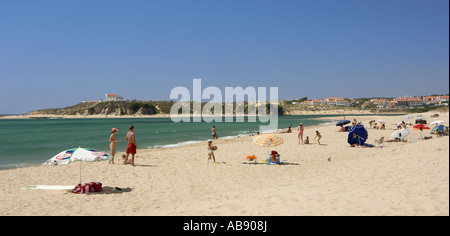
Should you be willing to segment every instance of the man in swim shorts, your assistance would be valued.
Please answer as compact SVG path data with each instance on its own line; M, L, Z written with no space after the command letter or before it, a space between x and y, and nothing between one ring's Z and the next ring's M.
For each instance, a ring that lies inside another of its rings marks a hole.
M137 146L135 138L134 127L133 125L130 126L130 130L127 134L125 138L127 141L128 142L126 152L126 157L124 161L125 166L126 165L128 160L129 155L131 154L132 157L131 162L132 166L136 166L134 164L134 160L136 152Z
M216 128L214 125L213 128L211 130L212 135L212 139L216 139L217 141L218 137L218 136L216 132Z

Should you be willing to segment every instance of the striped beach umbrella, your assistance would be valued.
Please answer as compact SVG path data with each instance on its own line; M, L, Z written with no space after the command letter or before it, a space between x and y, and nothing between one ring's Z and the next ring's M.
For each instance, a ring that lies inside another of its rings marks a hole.
M256 145L263 147L275 147L280 145L284 143L284 138L278 136L273 134L264 134L258 136L253 139L253 143Z
M263 147L267 147L268 155L270 158L270 147L275 147L280 145L284 143L284 138L278 136L273 134L264 134L258 136L253 139L253 143L258 146Z

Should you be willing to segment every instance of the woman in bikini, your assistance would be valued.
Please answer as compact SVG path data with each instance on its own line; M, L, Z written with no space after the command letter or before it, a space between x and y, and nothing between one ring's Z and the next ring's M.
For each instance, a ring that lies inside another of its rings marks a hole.
M108 163L112 164L110 163L114 164L114 157L116 153L116 145L118 142L115 135L118 131L118 129L116 128L112 128L112 129L109 141L110 143L110 151L112 158L112 160Z
M304 130L303 123L300 123L300 126L298 128L299 133L298 136L299 140L299 144L303 144L303 132Z

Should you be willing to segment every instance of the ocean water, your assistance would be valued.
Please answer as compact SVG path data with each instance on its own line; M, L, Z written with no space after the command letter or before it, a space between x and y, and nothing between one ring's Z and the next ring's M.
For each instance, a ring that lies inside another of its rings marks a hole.
M106 119L46 119L0 120L0 169L10 169L42 164L61 151L76 147L92 148L109 153L109 137L113 127L118 128L120 132L116 136L119 142L117 146L117 152L124 152L126 148L125 136L131 124L135 126L136 139L139 149L148 148L174 147L204 141L211 138L211 129L214 124L220 138L230 138L255 133L259 130L259 126L268 124L248 122L247 118L242 122L224 123L226 122L209 123L203 122L199 123L187 122L175 123L169 118L110 118ZM278 129L284 129L290 126L297 127L301 121L305 127L323 124L335 124L331 121L314 119L320 117L328 117L325 115L306 115L302 116L279 116Z

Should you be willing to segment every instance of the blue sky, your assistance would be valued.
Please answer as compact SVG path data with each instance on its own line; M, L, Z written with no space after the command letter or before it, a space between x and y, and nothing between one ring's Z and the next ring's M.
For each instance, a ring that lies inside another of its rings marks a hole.
M42 108L63 107L76 104L83 100L102 99L106 93L117 93L129 99L169 99L171 89L178 86L192 88L192 78L202 78L203 86L229 87L266 86L279 86L279 99L305 98L324 98L332 96L355 98L359 97L421 95L449 92L449 0L441 0L259 0L157 0L104 1L0 0L0 114L23 113Z

